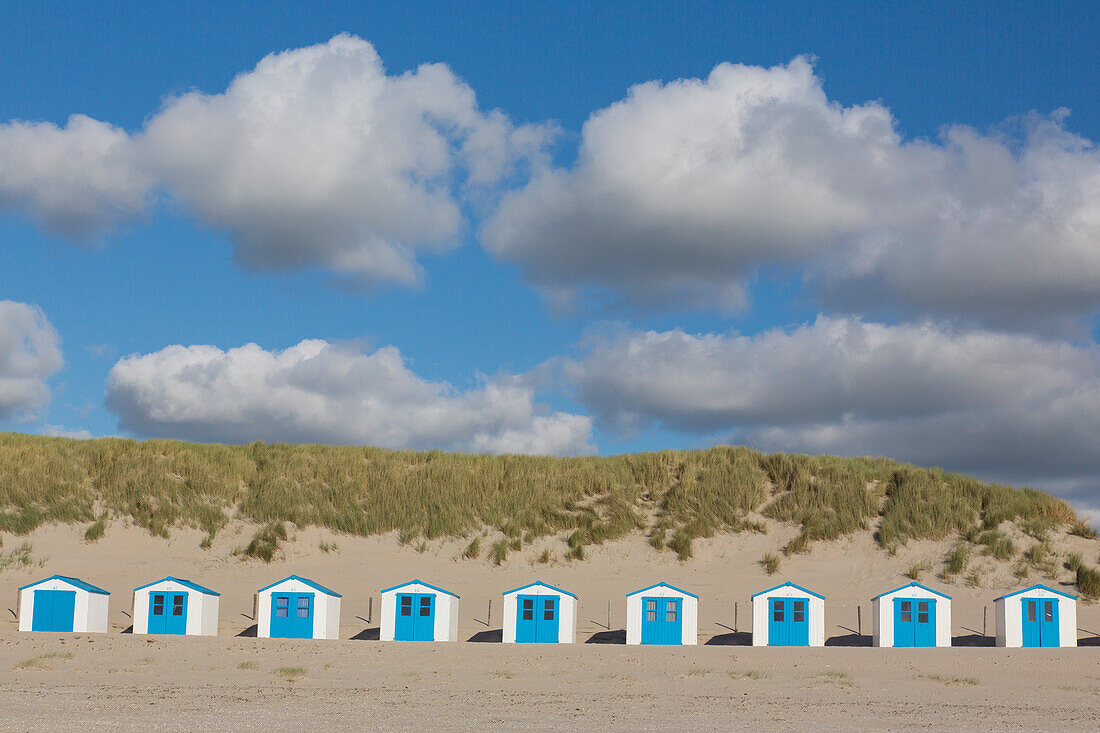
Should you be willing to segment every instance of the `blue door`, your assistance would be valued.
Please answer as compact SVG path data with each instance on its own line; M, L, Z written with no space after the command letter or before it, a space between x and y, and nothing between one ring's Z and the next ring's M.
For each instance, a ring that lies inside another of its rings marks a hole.
M32 631L67 632L73 632L75 609L75 591L51 590L35 590L34 595L32 618Z
M272 593L272 614L270 628L270 637L275 638L313 638L314 612L314 593Z
M516 642L521 643L529 642L548 643L557 643L559 639L559 597L550 595L522 595L517 598Z
M894 599L894 647L934 647L936 643L936 601L932 599Z
M396 598L397 608L397 614L395 622L395 640L404 641L434 641L435 609L435 594L399 593Z
M1022 643L1024 647L1056 647L1060 645L1058 614L1058 601L1051 599L1024 599L1022 603L1023 638Z
M643 597L642 605L641 644L665 645L682 643L682 598L657 598Z
M147 632L151 634L167 634L182 635L186 634L187 600L187 592L152 592L150 596Z
M783 598L770 598L769 603L769 625L768 642L769 646L808 646L808 603L807 599Z

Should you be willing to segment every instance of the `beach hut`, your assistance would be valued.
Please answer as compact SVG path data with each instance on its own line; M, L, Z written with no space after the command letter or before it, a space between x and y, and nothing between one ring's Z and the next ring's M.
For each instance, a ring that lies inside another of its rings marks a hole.
M340 606L341 595L330 590L311 580L292 575L280 581L258 590L256 602L257 636L263 638L296 638L335 639L339 637Z
M133 609L133 634L197 635L217 636L220 594L188 580L169 577L139 587L134 590Z
M1040 584L1007 594L995 600L996 632L996 645L1003 647L1077 647L1076 597Z
M55 575L19 588L19 600L18 617L20 631L68 632L106 632L108 623L109 592L74 577Z
M872 599L873 635L873 645L880 647L951 647L951 597L914 582L879 595Z
M502 641L506 643L573 643L575 639L577 595L538 581L503 593L503 632Z
M417 579L381 591L380 641L457 641L458 623L459 597L451 592L423 582Z
M752 646L824 646L825 635L824 614L824 597L790 582L785 583L757 593L751 597L753 614L752 635Z
M628 594L626 598L627 613L626 644L677 645L696 645L697 641L698 596L662 582Z

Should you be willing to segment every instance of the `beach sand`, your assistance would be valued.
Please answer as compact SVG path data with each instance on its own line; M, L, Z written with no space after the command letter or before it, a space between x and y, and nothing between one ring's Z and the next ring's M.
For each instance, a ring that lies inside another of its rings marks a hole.
M3 553L30 542L34 565L0 571L0 730L98 728L149 730L283 728L371 729L474 728L660 730L688 725L707 729L932 730L1100 730L1100 649L1008 650L978 646L914 650L832 646L816 649L749 648L750 594L789 580L826 595L826 637L835 645L869 641L871 596L911 581L902 573L916 562L934 567L922 581L953 596L953 635L960 644L992 643L994 597L1039 581L1059 588L1070 573L1016 580L1009 564L975 556L980 588L935 577L948 543L914 542L891 557L866 534L818 545L808 554L785 559L778 574L767 576L757 562L764 552L776 551L794 531L777 525L767 534L722 535L695 543L696 558L681 563L673 553L653 551L640 536L588 549L584 561L538 563L543 548L562 556L561 539L540 539L496 568L485 559L459 559L469 540L400 545L395 536L353 538L311 528L294 531L279 560L270 564L234 557L231 550L246 543L255 527L234 523L203 551L197 531L174 530L168 540L115 524L98 543L87 544L76 526L47 526L26 537L3 536ZM577 641L622 639L626 593L663 580L700 595L699 647L637 647L591 643L555 646L498 644L502 592L539 578L580 596ZM295 641L248 638L254 591L294 572L343 593L341 640ZM17 587L54 573L74 575L111 591L110 634L18 633L15 616ZM147 637L128 634L133 588L171 573L222 592L218 638ZM377 643L379 589L416 577L461 595L459 637L491 643ZM1100 642L1100 605L1078 604L1081 643ZM1099 543L1060 535L1054 546L1094 559Z

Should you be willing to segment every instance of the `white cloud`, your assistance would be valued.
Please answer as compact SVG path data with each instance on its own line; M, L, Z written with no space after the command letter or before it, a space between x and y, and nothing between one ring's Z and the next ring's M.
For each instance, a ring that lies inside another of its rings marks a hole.
M319 268L355 284L414 283L422 276L417 254L456 247L464 224L463 205L540 151L548 128L513 126L502 113L479 111L473 90L442 64L426 64L401 75L388 75L371 43L341 34L323 44L269 55L219 94L189 93L169 100L135 135L78 115L63 130L48 124L14 123L0 126L0 205L26 211L54 230L75 235L139 214L151 191L164 191L207 226L228 231L240 262L253 269Z
M39 434L50 437L57 437L75 439L89 439L93 437L90 431L86 429L71 429L64 426L51 424L46 423L42 427Z
M73 115L63 129L50 123L17 121L0 125L0 212L6 209L24 212L48 231L73 238L84 238L139 216L144 209L151 182L135 153L129 136L125 131L82 115Z
M578 160L571 170L542 170L522 189L509 195L482 231L486 247L500 258L520 265L532 282L556 298L617 298L633 302L737 308L745 303L744 281L763 263L800 266L828 302L847 307L877 307L1005 324L1030 323L1091 312L1100 300L1100 151L1063 127L1064 112L1020 120L1020 134L982 134L963 127L946 128L940 142L903 140L888 109L876 102L848 107L829 100L808 62L801 58L771 69L722 63L706 78L634 86L625 99L592 115L584 125Z
M820 317L814 324L791 331L774 330L750 337L731 335L693 335L682 332L628 332L592 343L579 358L565 361L562 370L580 398L603 424L625 430L654 424L749 444L763 449L851 455L874 454L977 473L990 478L1091 492L1093 503L1100 505L1100 346L1080 346L1028 336L984 331L959 333L930 324L887 326L849 318Z
M125 357L113 367L108 378L107 405L120 419L120 427L142 435L240 443L255 440L375 445L394 448L434 448L475 452L567 455L592 452L589 417L543 410L536 404L533 388L518 377L502 376L462 392L445 383L425 381L408 368L397 348L386 347L369 354L320 340L308 340L282 351L268 352L253 343L226 351L210 346L170 346L155 353Z
M0 419L35 420L40 410L48 404L51 395L46 381L62 367L63 362L58 335L42 311L33 305L2 300L0 304Z

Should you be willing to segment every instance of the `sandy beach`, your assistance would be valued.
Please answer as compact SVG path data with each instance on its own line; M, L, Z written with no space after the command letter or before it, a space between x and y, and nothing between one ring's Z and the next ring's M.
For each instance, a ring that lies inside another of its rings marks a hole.
M29 542L34 565L7 569L0 576L4 620L0 628L0 729L15 730L85 727L122 729L269 728L272 721L329 729L518 728L667 729L684 725L729 729L758 729L771 724L797 729L1096 730L1100 725L1100 647L1053 650L1007 650L980 646L993 642L993 598L1028 583L1059 581L1036 576L1020 582L991 558L974 560L984 570L982 587L943 583L930 571L924 582L953 596L952 635L961 648L912 650L861 648L870 638L870 597L906 582L905 569L922 560L937 568L946 544L913 542L891 557L865 535L819 545L809 554L784 559L780 572L768 577L756 560L789 539L778 524L767 534L724 535L697 543L697 557L685 563L649 547L640 535L592 549L585 561L538 563L543 549L561 550L560 539L535 542L497 568L484 559L459 559L466 540L401 546L393 535L360 539L312 529L296 531L277 562L242 561L231 554L255 529L242 523L224 531L209 550L199 549L202 533L177 529L167 541L135 528L112 526L100 542L88 545L76 527L51 526L24 537L3 536L5 552ZM602 643L548 646L500 645L500 593L537 578L573 591L580 597L577 639L582 642L616 642L622 639L626 593L663 579L700 595L699 647L651 648ZM251 639L253 591L291 573L307 576L343 594L341 637L337 642ZM16 588L56 572L80 577L111 591L110 634L22 634L16 630ZM218 638L143 637L129 634L132 588L169 574L194 580L223 593ZM490 643L377 643L379 589L417 577L461 595L459 638ZM826 595L826 649L749 648L749 595L789 579ZM1078 604L1079 639L1084 646L1100 639L1100 605ZM1063 535L1055 543L1066 550L1095 553L1096 542Z

